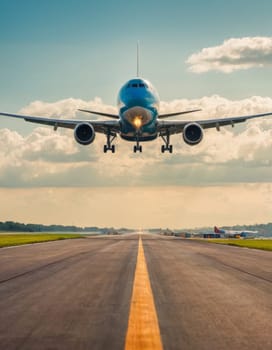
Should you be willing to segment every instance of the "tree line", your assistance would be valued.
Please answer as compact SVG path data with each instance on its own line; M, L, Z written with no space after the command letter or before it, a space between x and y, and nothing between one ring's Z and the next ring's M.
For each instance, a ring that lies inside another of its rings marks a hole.
M109 230L108 228L88 227L83 227L85 228L75 226L53 225L30 224L27 224L10 221L5 221L7 222L0 222L0 231L9 232L94 232L98 231L101 232L105 231L105 232Z

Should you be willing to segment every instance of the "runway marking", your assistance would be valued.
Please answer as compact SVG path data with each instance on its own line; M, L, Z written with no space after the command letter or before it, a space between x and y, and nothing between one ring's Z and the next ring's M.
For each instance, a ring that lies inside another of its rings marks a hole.
M139 240L137 261L135 273L133 289L130 311L128 326L126 337L125 350L150 350L154 349L159 350L163 349L158 321L152 292L147 268L144 253L142 241L140 236Z

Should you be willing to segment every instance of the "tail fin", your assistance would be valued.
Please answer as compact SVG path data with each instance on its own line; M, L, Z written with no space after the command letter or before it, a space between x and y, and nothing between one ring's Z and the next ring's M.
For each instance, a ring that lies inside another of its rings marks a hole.
M225 233L225 231L221 229L220 229L216 226L214 226L214 233Z
M140 64L139 59L139 40L137 43L137 77L139 77L139 62Z

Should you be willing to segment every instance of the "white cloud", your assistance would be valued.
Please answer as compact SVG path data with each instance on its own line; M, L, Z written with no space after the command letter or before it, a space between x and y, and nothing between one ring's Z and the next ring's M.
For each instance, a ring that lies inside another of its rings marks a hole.
M230 73L237 70L243 70L255 67L264 67L268 66L271 67L272 63L272 37L245 37L243 38L232 38L224 41L222 45L202 49L200 52L192 54L188 59L186 63L190 65L189 70L195 73L202 73L210 71L219 71L225 73Z
M116 108L112 106L106 105L103 102L101 98L97 97L94 100L86 101L79 99L72 98L64 99L59 101L53 102L34 101L27 106L21 109L19 112L26 115L45 116L52 116L61 117L65 119L70 118L74 118L80 115L80 119L86 119L90 118L90 114L86 114L78 111L78 109L83 109L99 111L101 112L116 113ZM92 114L92 119L96 119L96 116Z
M105 135L97 135L94 143L86 147L78 145L74 139L72 130L59 130L55 132L49 127L37 127L28 135L24 136L15 131L0 128L0 187L40 187L53 186L57 187L84 186L107 186L186 185L194 185L220 183L261 182L269 182L272 178L272 117L267 117L245 123L234 128L228 127L222 128L220 133L214 130L206 130L203 142L192 148L183 142L181 135L174 135L171 140L174 146L174 154L160 154L161 139L143 145L143 154L134 154L132 150L133 144L120 139L116 141L116 154L104 154L102 150L105 139ZM272 111L272 98L256 96L238 101L233 101L216 95L192 100L176 100L168 103L163 102L161 106L162 113L199 107L202 111L183 118L204 119L234 115L244 115ZM106 111L114 111L114 107L104 105L102 101L98 99L90 102L68 99L49 104L40 101L31 104L23 109L24 113L36 115L55 115L73 117L74 111L78 108L89 108Z

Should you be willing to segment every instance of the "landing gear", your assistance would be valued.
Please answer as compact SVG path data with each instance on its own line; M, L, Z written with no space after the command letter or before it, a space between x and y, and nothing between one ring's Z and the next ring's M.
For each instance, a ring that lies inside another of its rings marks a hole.
M139 133L137 133L136 136L136 144L133 149L133 150L135 154L138 150L141 154L142 152L142 147L139 142Z
M103 149L105 154L106 152L107 154L108 149L109 150L113 153L115 153L115 145L110 146L104 145L104 149Z
M108 144L104 145L103 151L104 149L104 153L107 153L108 150L112 152L113 153L115 153L115 145L112 145L113 140L116 138L116 134L112 135L109 131L107 134L107 143Z
M135 154L138 150L141 154L142 152L142 146L140 145L135 145L133 149L133 150Z
M166 134L167 135L160 135L163 140L165 143L165 145L162 145L161 148L161 152L164 153L166 152L164 151L169 151L167 152L172 153L173 151L173 145L170 145L170 135L168 130Z
M169 151L169 153L172 153L173 151L173 146L171 145L166 146L168 145L162 145L161 148L161 152L164 153L166 152L164 151Z

